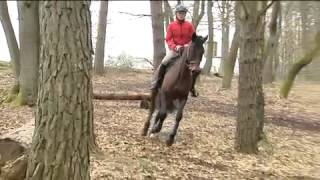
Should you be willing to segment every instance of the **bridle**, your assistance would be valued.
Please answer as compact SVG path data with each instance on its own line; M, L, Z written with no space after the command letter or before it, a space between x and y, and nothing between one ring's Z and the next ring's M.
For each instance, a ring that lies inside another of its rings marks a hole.
M197 64L197 62L195 61L191 61L189 55L190 57L190 50L191 44L186 47L187 52L186 63L186 67L187 65L189 69L190 69L192 65Z

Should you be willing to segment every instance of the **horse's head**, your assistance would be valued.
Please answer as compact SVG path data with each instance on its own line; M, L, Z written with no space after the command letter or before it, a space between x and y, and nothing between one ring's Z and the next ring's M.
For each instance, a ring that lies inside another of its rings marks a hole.
M204 49L203 45L206 40L207 40L208 36L203 37L201 36L197 36L195 32L192 37L192 42L189 47L187 53L187 61L186 61L190 69L193 73L199 73L201 69L200 68L200 64L204 53Z

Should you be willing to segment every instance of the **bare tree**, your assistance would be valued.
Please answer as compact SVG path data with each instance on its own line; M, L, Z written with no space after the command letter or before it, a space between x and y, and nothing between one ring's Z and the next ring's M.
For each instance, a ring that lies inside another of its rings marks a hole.
M257 144L260 139L263 128L264 106L264 100L262 88L262 60L264 40L264 30L265 12L270 5L266 6L266 1L241 1L242 9L241 18L240 39L241 37L240 46L239 73L238 100L238 111L235 144L236 150L243 153L255 153L258 151Z
M19 80L20 88L19 93L15 101L16 104L21 105L30 104L28 105L32 105L36 104L38 84L39 58L39 45L40 41L39 28L39 1L17 1L19 16L19 30L20 52L20 63L21 63Z
M94 70L98 75L102 75L104 72L104 64L105 46L106 32L107 24L108 4L109 1L101 1L100 3L99 18L98 25L98 29L96 45L96 49L94 63Z
M222 5L221 6L221 28L222 32L221 41L222 42L221 47L221 60L220 64L219 71L220 74L224 74L224 67L227 60L229 47L229 40L230 22L230 15L229 17L230 11L230 7L231 9L230 3L232 2L228 1L221 1Z
M269 83L273 82L274 78L274 59L276 55L276 50L278 46L279 34L277 31L278 30L277 25L277 20L279 16L278 16L280 9L280 1L276 1L273 6L270 24L269 25L269 31L270 33L265 52L264 61L263 78L263 82L265 83Z
M227 59L225 60L224 69L224 73L222 83L222 88L225 89L229 89L231 86L232 78L234 73L234 69L237 57L239 47L240 33L240 27L239 20L240 12L239 7L240 9L240 5L239 1L236 1L235 6L235 12L234 10L235 18L235 33L234 33L230 49L228 55Z
M154 69L156 69L159 65L161 62L161 61L165 55L165 49L164 34L163 15L162 8L158 8L161 7L162 7L162 1L150 1L151 17L152 15L151 21L152 19L153 40L153 61Z
M213 28L213 15L212 13L213 1L208 1L207 3L207 7L208 25L208 41L207 50L206 61L204 67L202 71L205 74L209 74L212 66L213 50L213 43L214 45L213 39L214 35Z
M14 85L9 94L7 100L8 102L13 100L16 95L18 94L19 90L19 85L20 65L20 54L18 45L14 32L10 18L8 11L7 1L0 1L0 20L5 33L6 39L7 42L10 55L11 61L13 65L13 71L15 76L15 80Z
M288 73L287 77L283 83L281 87L280 92L281 97L287 98L291 89L296 76L301 70L303 68L314 60L315 58L320 56L320 31L318 31L314 39L315 39L315 45L311 50L307 51L305 55L303 57L293 64Z
M172 21L174 21L174 16L170 5L168 1L169 0L163 0L164 10L165 23L165 27L169 27L168 26Z
M89 3L86 1L40 1L40 46L41 44L40 57L39 94L36 113L35 128L29 156L26 180L60 179L79 180L90 180L90 174L89 166L90 162L90 125L93 120L91 69L92 51L90 30L91 26Z
M195 0L194 3L193 7L192 24L193 24L195 29L197 29L198 26L201 20L204 15L205 4L205 0L197 1ZM199 13L200 1L201 3L201 8ZM213 2L209 2L213 0L209 0L208 3L212 3Z

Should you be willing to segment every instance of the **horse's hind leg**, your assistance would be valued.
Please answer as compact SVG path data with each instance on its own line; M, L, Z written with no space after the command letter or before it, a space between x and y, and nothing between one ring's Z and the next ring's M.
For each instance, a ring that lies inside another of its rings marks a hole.
M176 136L177 130L179 126L179 124L183 116L183 110L187 101L187 97L186 99L180 100L179 105L176 116L175 123L174 127L172 131L169 135L169 137L166 142L167 145L170 146L173 144L175 136Z
M151 100L149 112L148 117L144 124L144 127L141 133L142 136L146 136L150 125L150 122L152 118L153 113L155 109L155 101L157 93L158 92L152 91L151 96Z

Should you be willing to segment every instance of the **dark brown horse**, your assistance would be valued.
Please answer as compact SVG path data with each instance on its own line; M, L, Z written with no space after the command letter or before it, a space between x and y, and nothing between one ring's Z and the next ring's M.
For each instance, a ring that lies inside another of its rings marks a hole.
M187 101L189 92L191 89L193 84L192 73L200 73L200 64L204 51L203 43L207 40L207 36L205 37L198 36L194 33L192 37L192 43L184 49L183 53L179 56L171 66L166 73L161 87L157 90L152 91L151 96L151 105L149 110L149 114L144 126L142 133L143 136L147 135L153 113L154 113L155 109L159 110L157 114L152 128L150 133L156 133L160 132L164 121L167 116L167 113L177 110L175 125L166 142L166 144L170 146L173 144L176 133L183 115L183 110Z

